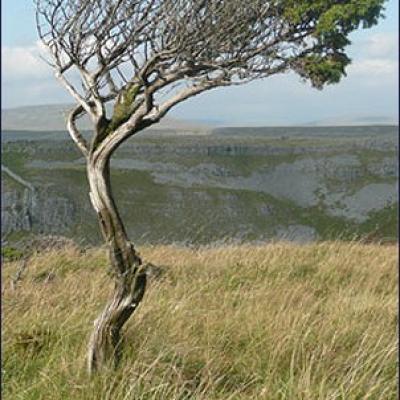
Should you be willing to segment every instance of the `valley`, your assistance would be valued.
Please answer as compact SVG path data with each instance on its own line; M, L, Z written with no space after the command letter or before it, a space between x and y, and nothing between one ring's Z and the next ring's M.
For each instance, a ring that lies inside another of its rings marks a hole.
M223 242L286 240L300 242L341 238L367 237L376 240L395 240L397 233L398 176L397 159L397 126L370 126L362 127L219 128L197 134L187 128L147 131L132 138L117 151L112 161L112 182L116 200L132 240L141 243L161 243L204 244ZM100 243L97 222L89 200L83 159L66 132L2 131L2 240L12 242L31 234L49 234L73 237L84 243Z

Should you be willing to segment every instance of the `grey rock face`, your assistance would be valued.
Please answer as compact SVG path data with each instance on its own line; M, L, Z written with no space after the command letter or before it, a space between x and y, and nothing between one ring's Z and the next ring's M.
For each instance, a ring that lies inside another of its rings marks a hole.
M64 233L74 223L75 213L74 203L67 199L59 196L46 190L36 189L32 191L26 188L21 190L15 189L5 189L3 186L1 211L2 223L2 235L5 236L13 232L22 231L29 231L41 233Z
M368 219L369 213L383 209L385 207L390 206L398 202L398 183L389 184L381 183L376 183L365 186L352 195L338 194L330 197L333 201L332 207L327 210L331 215L343 217L354 220L358 222L363 222Z
M7 192L2 190L2 206L1 210L2 226L2 233L5 235L13 231L19 231L21 230L28 231L32 230L32 195L28 189L24 189L20 192L15 189Z
M299 243L304 243L311 242L317 239L318 237L315 229L311 227L303 225L290 225L286 227L282 226L278 226L276 230L276 239L287 241Z
M267 204L264 204L260 206L258 210L261 216L269 216L273 214L273 208L272 206Z
M371 163L368 167L368 172L374 175L376 175L382 177L398 177L398 166L395 160L391 158L385 157L381 162L377 163Z
M68 229L68 227L74 223L75 209L74 204L68 199L56 196L46 197L41 199L37 212L34 215L34 227L38 229L43 233L61 233Z

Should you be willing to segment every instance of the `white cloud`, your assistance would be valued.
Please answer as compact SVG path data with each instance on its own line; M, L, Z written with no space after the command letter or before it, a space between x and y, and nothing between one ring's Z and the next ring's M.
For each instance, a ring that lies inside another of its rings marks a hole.
M349 66L348 71L348 75L359 75L365 77L377 78L377 77L394 79L397 74L397 67L398 63L390 59L380 58L372 58L368 59L360 60L354 62Z
M380 115L394 115L397 111L397 85L398 79L397 36L388 34L375 34L363 38L355 44L351 55L354 61L348 68L348 76L338 85L329 86L321 92L311 88L309 84L300 83L298 75L292 74L281 75L240 87L219 89L190 100L179 106L173 113L178 117L192 119L208 118L221 121L225 124L252 125L275 125L305 122L330 117L335 114ZM22 105L68 102L73 102L69 95L54 77L51 68L38 57L42 52L39 43L23 47L2 47L3 99L3 106L10 107ZM72 76L74 84L76 77Z
M395 34L385 33L375 33L366 37L365 39L353 47L357 55L353 59L353 63L348 67L347 72L349 77L361 80L368 86L376 86L385 83L396 84L398 73L398 39Z
M3 80L8 81L23 81L31 79L41 79L51 77L51 70L47 64L39 57L42 52L39 44L31 46L19 47L2 47L2 68Z
M396 59L398 54L398 39L397 35L393 34L385 33L376 33L369 36L364 42L362 46L363 51L367 57L376 58L387 58Z

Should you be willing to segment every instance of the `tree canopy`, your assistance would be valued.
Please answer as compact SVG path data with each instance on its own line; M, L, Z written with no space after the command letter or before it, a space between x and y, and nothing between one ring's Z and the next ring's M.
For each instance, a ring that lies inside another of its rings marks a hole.
M351 62L344 50L350 42L348 35L359 27L367 28L376 24L382 15L384 0L249 0L245 2L241 0L36 0L38 29L40 37L50 52L50 62L59 78L79 104L70 116L69 127L83 152L115 147L132 134L158 121L176 104L192 96L215 87L241 84L275 74L293 71L319 89L328 84L337 83L345 73L345 68ZM90 146L76 131L75 121L84 111L90 115L96 128L96 134ZM104 104L110 101L115 101L113 116L107 116ZM80 80L77 84L76 72Z

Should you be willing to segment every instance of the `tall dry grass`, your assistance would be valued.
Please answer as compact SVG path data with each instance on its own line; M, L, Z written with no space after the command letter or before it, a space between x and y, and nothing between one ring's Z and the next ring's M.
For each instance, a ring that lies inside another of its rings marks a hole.
M269 399L298 399L387 400L396 398L397 350L397 247L334 242L299 246L281 243L258 246L246 245L196 249L161 246L142 248L144 259L165 267L164 275L150 284L145 299L125 330L125 354L120 368L88 380L85 370L85 346L94 319L106 301L111 285L106 269L107 261L104 249L93 249L81 254L72 248L34 256L29 261L27 271L14 290L10 286L10 279L18 267L18 262L3 265L3 341L2 390L4 399L114 399Z

